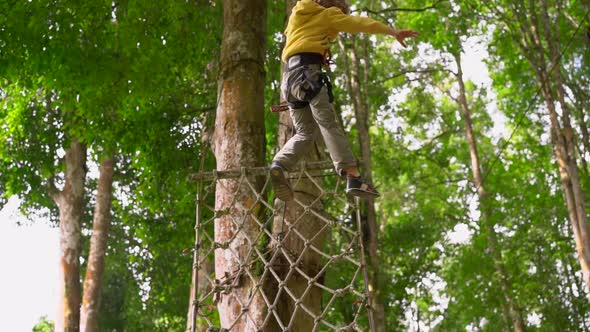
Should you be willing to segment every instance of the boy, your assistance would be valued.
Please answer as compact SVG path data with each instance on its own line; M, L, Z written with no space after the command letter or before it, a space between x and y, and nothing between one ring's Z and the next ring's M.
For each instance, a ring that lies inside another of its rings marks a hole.
M289 105L290 114L297 132L284 146L273 159L270 170L272 184L279 199L286 201L293 200L293 191L283 172L290 170L296 164L300 157L306 154L313 145L315 135L318 129L323 137L336 170L341 175L347 175L346 194L368 198L380 196L375 188L362 180L353 155L345 135L337 122L331 105L333 98L330 84L326 75L320 68L326 63L324 55L328 52L328 44L336 38L339 32L357 33L359 32L387 34L393 36L405 47L404 39L418 36L417 32L410 30L397 30L370 18L349 16L349 8L345 0L300 0L293 9L285 32L287 40L281 59L288 65L282 77L281 92Z

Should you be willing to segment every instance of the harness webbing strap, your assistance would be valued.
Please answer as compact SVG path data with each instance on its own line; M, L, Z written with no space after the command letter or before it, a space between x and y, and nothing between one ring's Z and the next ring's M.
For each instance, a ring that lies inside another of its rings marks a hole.
M293 109L298 109L303 108L309 105L309 102L319 94L323 86L326 86L330 103L333 103L334 99L331 83L327 74L323 72L319 73L319 78L317 81L310 78L306 76L305 72L302 73L304 82L307 82L311 89L305 95L303 100L288 101L288 105ZM292 86L294 82L290 79L287 83L287 90L290 93Z

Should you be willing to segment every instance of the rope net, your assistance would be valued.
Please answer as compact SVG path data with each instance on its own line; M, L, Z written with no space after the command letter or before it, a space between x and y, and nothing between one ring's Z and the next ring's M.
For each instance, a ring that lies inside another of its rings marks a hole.
M302 166L298 171L288 174L295 193L295 199L287 203L274 199L268 169L263 167L220 172L199 173L192 176L202 188L197 196L196 240L193 261L193 295L189 317L191 331L373 331L372 313L369 306L368 275L365 262L359 206L359 200L347 197L344 192L346 181L329 171L330 163L316 163Z

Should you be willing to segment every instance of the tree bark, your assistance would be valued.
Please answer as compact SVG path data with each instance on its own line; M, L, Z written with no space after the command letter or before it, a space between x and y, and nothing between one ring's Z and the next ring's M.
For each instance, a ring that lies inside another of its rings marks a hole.
M478 152L476 139L472 127L471 113L467 101L462 69L460 51L454 54L457 67L457 79L459 86L459 96L458 100L464 122L466 138L468 143L471 161L471 167L473 175L473 182L477 190L480 205L481 217L483 228L487 233L488 245L493 261L499 283L503 293L504 303L504 312L507 319L512 322L513 329L517 332L525 331L526 327L522 315L521 310L514 297L510 280L504 264L492 218L492 208L488 193L485 187L485 180L482 175Z
M81 232L84 202L84 185L86 173L86 146L74 138L67 150L65 157L65 181L63 189L58 192L53 186L51 195L59 208L60 228L60 302L58 315L56 321L56 331L73 332L79 331L80 317L80 298L81 294L80 275Z
M81 321L81 332L94 332L98 331L98 317L100 305L100 297L107 247L108 234L111 222L112 191L115 161L113 156L109 155L100 163L97 193L93 221L93 229L90 244L90 250L84 284L84 289L82 302Z
M224 28L221 52L219 88L219 104L217 109L215 129L213 137L217 169L223 170L264 165L265 140L264 117L264 61L266 38L266 0L224 0ZM215 273L218 280L232 286L225 292L219 294L218 306L222 328L234 331L257 331L261 326L266 314L266 307L258 289L253 287L261 281L249 274L252 255L251 249L260 230L251 217L251 211L256 208L256 195L236 179L226 179L217 181L215 211L222 211L215 222L215 241L220 247L215 250ZM258 188L257 181L250 179Z
M372 182L371 140L369 132L370 123L367 96L362 92L367 90L365 85L364 90L362 82L367 82L366 75L364 80L361 80L360 60L357 54L356 47L356 39L353 35L351 42L354 43L348 53L341 41L340 44L344 56L342 58L347 79L347 87L351 98L356 120L356 127L358 135L358 140L360 148L360 165L362 170L363 176L368 182ZM374 312L375 324L375 328L377 332L385 332L387 328L383 295L381 291L382 284L379 266L378 247L378 231L379 227L377 221L374 201L368 201L363 204L363 213L365 225L363 240L367 253L370 272L369 279L369 289L371 297L371 308ZM346 55L350 55L350 63L349 63Z

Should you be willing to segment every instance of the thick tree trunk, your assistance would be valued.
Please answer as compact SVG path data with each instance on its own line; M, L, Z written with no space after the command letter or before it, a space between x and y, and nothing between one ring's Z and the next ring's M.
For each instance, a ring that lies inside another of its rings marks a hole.
M356 125L361 156L360 165L362 170L363 176L367 181L372 182L371 141L369 131L369 110L366 95L362 92L367 90L362 87L362 81L367 82L366 78L361 80L360 60L357 54L355 43L356 39L353 35L352 40L353 46L347 53L342 42L339 43L344 54L350 55L350 63L345 55L342 60L347 78L347 86L351 98L356 119ZM369 289L371 297L371 307L374 312L375 324L375 328L377 332L383 332L387 330L383 294L381 293L382 285L379 266L378 247L378 226L375 208L373 200L365 202L363 211L365 226L363 240L367 253L370 272L369 279Z
M324 223L312 214L306 211L298 204L293 201L286 204L284 218L281 213L275 217L272 230L274 238L280 238L289 231L289 225L294 225L289 233L283 240L281 245L284 250L277 254L277 259L273 264L273 268L292 294L300 300L300 306L297 305L290 295L283 289L274 294L277 299L277 306L276 311L278 318L271 321L268 331L282 331L281 325L284 327L291 326L291 331L312 331L314 327L314 318L300 307L304 306L317 317L321 312L321 306L322 290L316 286L311 286L304 298L303 295L308 286L308 279L299 273L295 271L289 275L290 263L284 254L288 254L291 260L296 260L301 257L300 269L309 277L315 278L322 267L322 256L310 249L300 237L295 234L295 230L308 239L314 239L310 244L322 249L328 235L325 231L319 234ZM306 205L310 205L320 194L319 190L310 180L300 180L294 188L295 199ZM288 112L284 112L279 115L278 143L279 147L283 146L295 132L292 121ZM308 155L303 157L307 161L317 161L325 157L321 149L317 145ZM269 289L279 290L278 281L271 276ZM287 0L287 18L297 0ZM322 210L323 206L319 202L310 207L316 210ZM282 211L281 203L277 200L274 207ZM272 243L274 250L281 250L276 243ZM322 283L323 277L316 282ZM317 177L316 181L320 181Z
M224 29L221 52L219 90L219 98L214 135L214 150L218 170L223 170L264 165L265 138L264 119L264 69L266 14L266 0L224 0ZM266 307L258 289L253 287L261 281L255 280L248 274L252 257L251 249L260 230L249 214L251 209L255 209L256 196L236 179L226 179L217 181L215 211L225 211L215 220L215 242L221 246L215 250L215 273L218 280L231 285L227 292L219 294L218 306L222 328L238 331L257 331L261 326L266 314Z
M80 275L81 232L84 202L84 184L86 173L85 165L86 161L86 146L74 139L65 154L65 183L62 191L58 192L54 189L52 195L59 209L60 219L60 247L61 253L60 262L60 301L59 310L56 322L56 331L73 332L79 331L80 317L80 298L81 294Z
M315 239L310 243L319 248L323 248L328 235L324 232L317 236L321 230L323 222L294 202L290 202L286 205L284 217L281 213L275 217L273 224L273 234L274 238L280 238L289 231L289 225L294 225L288 236L284 238L281 245L289 255L291 260L296 260L303 254L300 266L307 276L315 277L322 268L322 256L306 247L304 241L295 234L294 230L308 239ZM290 271L290 264L284 254L280 253L273 266L278 275L292 294L299 298L302 304L317 316L321 313L321 306L322 290L314 286L308 291L306 296L302 297L308 285L308 280L298 272L293 273L289 278L285 280ZM280 325L285 327L291 324L293 331L312 331L314 327L314 318L300 308L296 310L295 301L283 290L279 293L274 294L278 296L277 307L277 313L281 322L273 321L268 331L281 331ZM314 210L322 210L323 206L319 202L312 206L311 203L317 199L320 193L317 187L310 180L300 180L294 188L295 199L306 205L310 205ZM292 135L294 128L288 112L282 112L279 117L279 146L282 147ZM320 161L324 155L317 146L305 157L306 161ZM272 278L270 287L276 290L279 286L278 281ZM275 201L275 208L281 211L281 202ZM280 250L276 243L272 243L274 250Z
M273 235L277 238L284 238L280 245L273 244L273 248L280 251L276 260L273 264L273 268L291 294L287 293L286 289L279 289L279 282L272 276L270 282L272 289L278 290L274 297L277 301L277 313L280 323L275 318L268 331L283 331L279 326L290 327L289 331L314 331L314 319L321 314L322 289L314 285L310 285L309 281L317 277L316 282L323 284L323 276L318 275L323 266L323 257L311 249L309 244L320 249L324 247L328 234L327 229L322 229L325 223L313 215L298 204L293 201L287 204L284 216L280 214L275 217L273 225ZM295 199L317 211L323 210L323 205L319 202L312 204L319 195L321 191L308 180L298 182L295 188ZM290 262L300 261L295 271ZM281 211L280 207L281 203L275 202L275 207ZM308 245L304 239L313 239ZM312 312L311 316L303 307ZM290 231L290 225L293 225Z
M323 265L323 260L321 255L307 247L302 239L295 234L295 230L306 239L314 239L309 243L318 248L323 248L329 235L326 230L322 230L324 222L309 212L305 212L304 208L292 201L285 206L285 214L280 213L274 218L272 235L276 238L282 238L288 231L288 236L284 237L281 246L286 250L279 254L273 266L278 275L292 294L301 300L301 304L317 316L321 313L321 307L322 289L313 285L304 298L303 295L308 286L308 280L298 272L293 273L285 280L291 268L285 253L289 253L289 257L293 262L303 255L299 267L309 277L313 278L317 276ZM278 296L277 309L280 323L274 319L269 331L281 331L280 325L285 327L291 325L293 331L312 331L314 327L314 318L300 308L296 308L295 301L283 290L274 295ZM311 181L303 179L298 182L294 189L296 199L304 205L308 205L315 210L322 211L323 207L320 202L310 205L316 200L320 194L319 188ZM279 116L279 146L282 147L292 135L294 128L289 114L285 112ZM317 145L305 158L306 161L318 161L326 156ZM279 289L278 281L272 278L270 288ZM277 200L274 207L281 211L281 203ZM276 243L272 243L274 250L280 250ZM290 233L288 225L294 225ZM318 280L318 283L323 283L323 277ZM317 177L315 181L320 181Z
M494 228L494 223L491 217L492 213L492 208L481 171L476 139L472 127L471 113L467 101L461 63L461 58L460 53L454 54L456 64L458 69L457 76L459 87L459 96L458 100L464 122L466 138L468 143L470 154L473 177L473 182L476 188L480 204L481 218L483 229L487 232L488 246L491 253L499 284L502 290L505 302L503 311L506 317L512 324L514 331L519 332L525 331L526 327L522 315L521 310L514 298L510 279L504 265L502 255L499 246L496 232Z
M100 301L100 297L107 245L108 233L111 222L112 191L115 161L112 155L102 161L100 165L96 200L93 221L93 229L90 242L90 249L86 273L84 283L81 317L81 332L94 332L98 331L98 318Z

